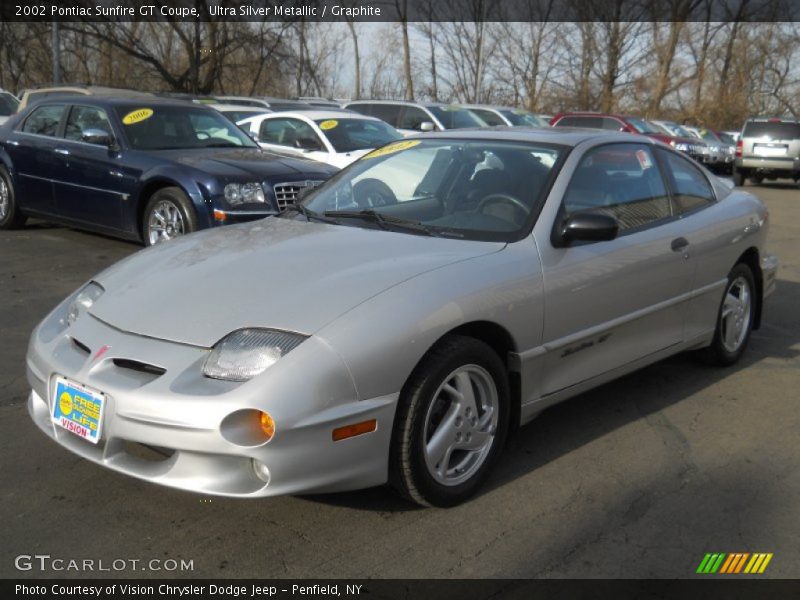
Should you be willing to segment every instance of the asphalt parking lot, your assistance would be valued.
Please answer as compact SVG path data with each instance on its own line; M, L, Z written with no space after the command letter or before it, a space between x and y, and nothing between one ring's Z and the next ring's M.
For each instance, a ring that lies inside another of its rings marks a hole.
M692 577L705 552L774 552L766 577L800 578L800 550L796 530L800 519L800 409L800 317L800 189L783 183L747 188L762 197L771 211L770 250L780 256L779 289L767 303L763 327L753 335L749 351L740 365L726 369L709 368L687 355L672 358L548 410L513 439L499 469L480 497L451 510L417 509L382 488L344 494L245 501L203 497L150 485L103 469L70 454L40 433L27 416L24 356L30 330L57 302L102 268L139 249L137 245L34 221L23 231L0 232L0 460L2 467L0 577L83 576L89 573L16 571L15 556L40 553L67 559L190 559L193 572L111 572L118 576L418 578L437 577Z

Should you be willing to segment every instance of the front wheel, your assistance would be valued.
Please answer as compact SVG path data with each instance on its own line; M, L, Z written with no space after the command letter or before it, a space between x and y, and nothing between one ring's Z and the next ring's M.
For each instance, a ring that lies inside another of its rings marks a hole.
M11 179L8 173L4 167L0 167L0 229L15 229L23 226L27 218L19 209Z
M197 222L194 209L188 197L179 187L167 187L159 190L151 197L146 206L143 217L143 240L146 246L151 246L192 232L197 229Z
M412 374L402 391L395 423L390 454L390 482L403 495L421 505L446 507L461 503L475 493L483 483L504 444L509 424L509 392L506 372L503 363L491 347L473 338L458 336L447 337L431 350Z
M712 344L704 350L705 358L711 363L722 366L727 366L736 363L745 351L750 335L755 316L756 300L756 289L751 268L747 264L739 263L729 273L727 286L718 312L716 328Z

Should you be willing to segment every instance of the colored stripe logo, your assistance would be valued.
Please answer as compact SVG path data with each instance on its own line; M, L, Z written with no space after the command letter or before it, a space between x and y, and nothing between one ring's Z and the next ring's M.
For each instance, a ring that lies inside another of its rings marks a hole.
M766 569L773 556L773 553L706 553L696 571L699 574L762 574Z

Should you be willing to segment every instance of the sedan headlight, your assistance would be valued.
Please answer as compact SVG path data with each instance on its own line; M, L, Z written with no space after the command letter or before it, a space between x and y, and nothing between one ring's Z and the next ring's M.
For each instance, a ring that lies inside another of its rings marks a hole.
M263 372L306 339L307 336L289 332L266 329L249 328L234 331L216 344L204 363L203 370L204 375L210 378L241 382L249 380Z
M225 198L230 205L235 205L251 203L266 203L265 195L261 183L232 183L225 186L224 190Z
M69 306L66 316L66 324L71 326L83 313L85 313L104 292L104 288L93 281L87 284L76 296Z

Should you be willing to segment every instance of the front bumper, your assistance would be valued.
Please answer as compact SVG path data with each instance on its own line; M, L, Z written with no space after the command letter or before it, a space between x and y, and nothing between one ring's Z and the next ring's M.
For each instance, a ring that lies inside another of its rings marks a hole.
M199 493L237 497L260 497L284 494L340 491L381 485L387 481L389 443L398 394L360 401L342 359L322 341L311 337L263 374L244 384L207 379L200 372L209 349L149 338L117 330L89 315L83 315L73 326L53 336L52 316L34 331L27 357L27 375L32 389L28 402L29 414L38 427L60 445L86 459L113 470L154 483ZM101 441L94 445L51 422L53 379L59 374L106 394ZM276 421L276 433L269 442L256 445L238 440L239 432L222 422L231 414L243 410L267 410ZM378 424L376 431L333 443L332 429L375 418ZM166 369L161 375L133 370L126 361L139 361ZM269 469L268 483L255 473L254 459ZM109 348L97 358L97 351L105 345Z
M745 156L735 158L735 168L743 170L765 171L774 172L800 173L800 158L783 157L766 157Z

